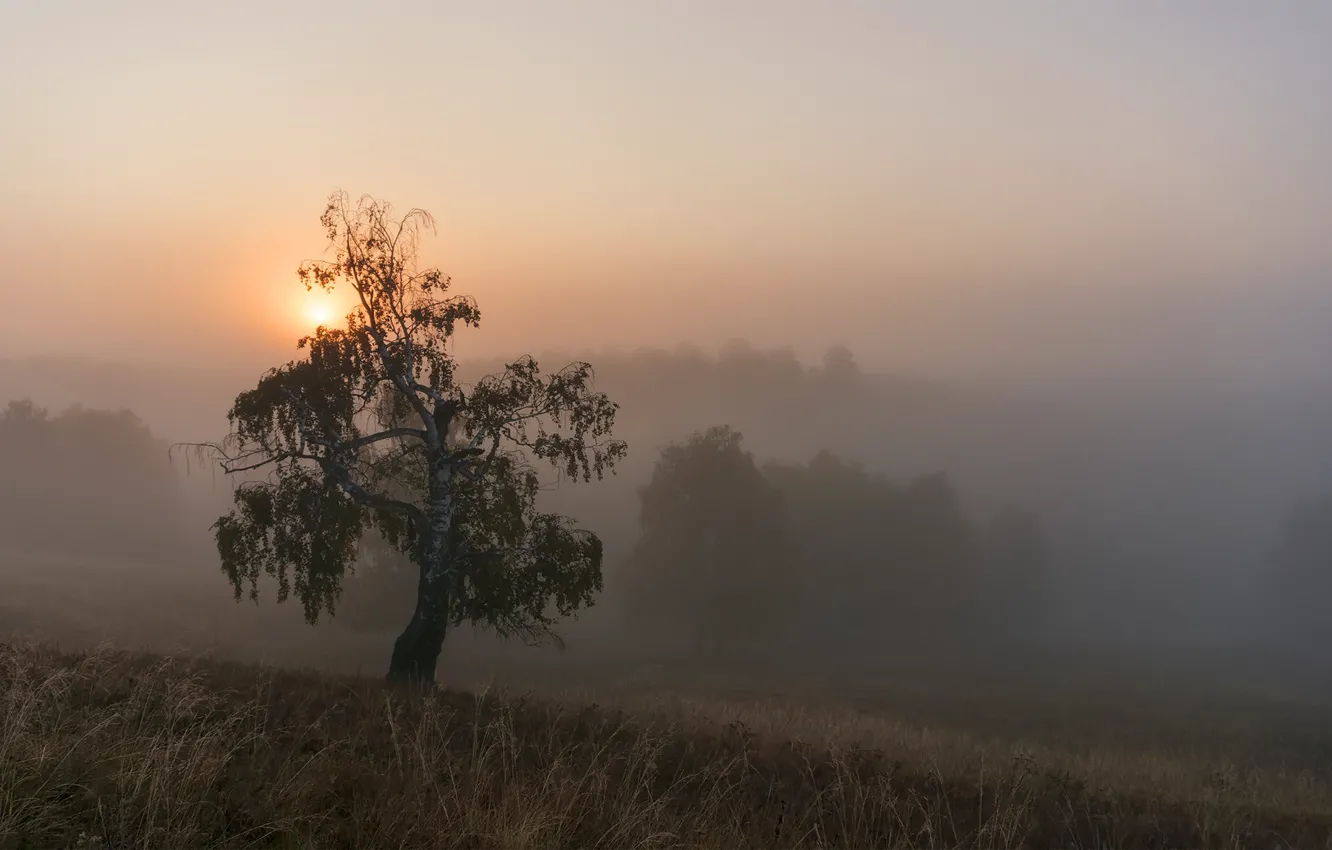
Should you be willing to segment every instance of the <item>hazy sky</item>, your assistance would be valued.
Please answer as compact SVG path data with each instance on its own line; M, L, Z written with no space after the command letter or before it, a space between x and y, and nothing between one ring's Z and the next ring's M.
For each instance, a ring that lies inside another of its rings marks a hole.
M844 341L875 366L937 372L1202 370L1249 375L1332 366L1332 257L1332 4L1296 2L943 3L732 1L458 3L57 2L0 4L0 253L0 354L95 353L142 359L164 349L186 362L256 356L300 333L306 320L294 266L324 249L317 221L326 194L339 187L434 211L441 226L429 254L482 304L485 321L460 350L487 353L560 346L713 343L735 336L812 353Z

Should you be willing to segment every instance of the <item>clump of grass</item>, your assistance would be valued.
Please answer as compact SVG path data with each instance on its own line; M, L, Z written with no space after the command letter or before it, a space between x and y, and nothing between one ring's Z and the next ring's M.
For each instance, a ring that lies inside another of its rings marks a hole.
M45 645L0 645L0 845L115 847L721 847L1326 846L1332 833L1332 815L1257 798L1242 787L1219 788L1209 797L1146 796L1138 786L1096 787L1021 754L962 769L959 761L932 759L924 749L894 752L887 739L874 746L833 735L799 735L800 726L755 712L751 720L583 705L499 692L405 694L362 679L121 652L62 653Z

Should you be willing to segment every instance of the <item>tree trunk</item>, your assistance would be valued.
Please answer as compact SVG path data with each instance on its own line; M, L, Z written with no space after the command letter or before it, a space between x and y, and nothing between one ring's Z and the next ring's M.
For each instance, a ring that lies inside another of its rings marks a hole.
M390 683L415 687L430 687L434 684L437 665L446 632L447 621L445 617L432 617L425 612L420 599L408 625L395 642L387 678Z
M448 468L441 465L433 476L428 511L428 527L421 531L422 537L419 546L419 575L417 601L411 620L395 642L387 678L390 683L419 687L430 687L434 685L436 668L448 625L449 593L452 579L448 563L452 550L453 507Z

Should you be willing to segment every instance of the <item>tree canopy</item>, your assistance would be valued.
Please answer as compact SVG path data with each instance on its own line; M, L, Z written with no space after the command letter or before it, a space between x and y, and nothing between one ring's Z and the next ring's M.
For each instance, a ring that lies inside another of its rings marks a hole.
M795 558L781 495L762 474L751 455L742 448L742 436L727 426L715 427L663 449L650 482L641 490L640 537L628 563L634 579L633 614L636 621L676 629L690 636L695 652L721 653L741 644L779 640L788 616L795 608Z
M941 474L928 475L900 484L824 450L806 464L770 464L764 469L789 504L794 534L810 552L818 553L817 563L810 563L807 612L814 620L837 622L842 633L870 643L888 636L896 637L959 620L966 610L977 581L975 532L950 481Z
M0 534L7 546L71 554L153 559L178 555L184 547L182 493L176 473L166 462L165 447L132 412L73 408L54 415L29 400L16 400L0 413Z
M901 483L823 450L806 463L769 463L759 467L735 430L721 425L664 448L649 483L641 492L640 536L626 565L631 621L640 632L655 624L694 632L696 639L730 646L747 639L784 652L832 658L853 649L882 648L928 634L932 645L948 639L969 640L984 628L994 635L1013 632L1013 618L1031 619L1045 565L1040 525L1034 516L1012 508L984 525L969 519L951 482L941 474L926 475Z
M238 395L227 416L232 430L223 442L200 446L214 455L227 473L251 476L236 488L234 509L215 524L216 546L238 597L247 589L255 596L260 574L276 577L281 601L294 591L311 622L334 607L366 534L375 532L419 566L417 605L389 663L391 678L430 682L447 626L467 622L535 639L550 635L555 620L591 603L601 584L601 541L563 516L537 511L538 464L584 482L600 477L625 455L625 444L611 438L617 406L593 388L593 369L583 361L546 374L527 356L467 386L457 380L451 343L458 330L479 325L481 312L471 297L451 294L451 281L437 269L417 266L419 238L434 223L426 212L414 209L397 219L385 202L366 197L353 205L345 194L334 193L321 218L334 258L301 264L297 277L308 288L350 287L356 302L342 327L321 327L298 342L304 356L268 371L254 388Z

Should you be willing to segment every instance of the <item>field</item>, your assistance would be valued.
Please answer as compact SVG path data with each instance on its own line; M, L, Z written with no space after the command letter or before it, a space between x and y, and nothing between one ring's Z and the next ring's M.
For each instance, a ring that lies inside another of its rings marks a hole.
M871 685L792 679L782 685L649 669L618 670L446 661L443 692L426 696L389 691L378 682L384 642L303 627L290 609L233 603L213 575L163 577L106 566L10 558L0 574L0 628L13 637L0 647L0 846L171 847L464 847L831 846L1045 847L1176 846L1314 847L1332 844L1332 790L1328 785L1332 735L1325 706L1268 696L1199 697L1147 688L936 681L921 673ZM171 655L95 646L102 638Z

